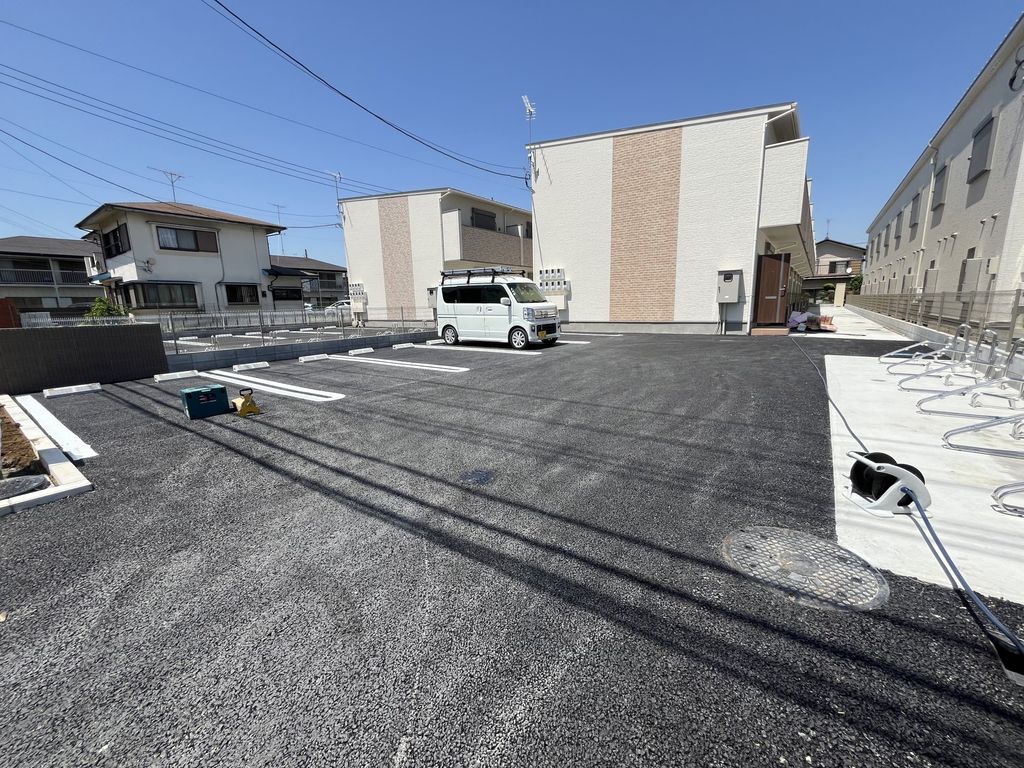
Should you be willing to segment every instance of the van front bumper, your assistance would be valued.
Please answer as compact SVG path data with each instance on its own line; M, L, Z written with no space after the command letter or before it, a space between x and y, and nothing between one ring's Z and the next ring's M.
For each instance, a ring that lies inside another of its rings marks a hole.
M556 338L558 338L561 332L560 325L560 321L554 320L548 322L537 322L531 323L528 327L528 333L530 341L535 342Z

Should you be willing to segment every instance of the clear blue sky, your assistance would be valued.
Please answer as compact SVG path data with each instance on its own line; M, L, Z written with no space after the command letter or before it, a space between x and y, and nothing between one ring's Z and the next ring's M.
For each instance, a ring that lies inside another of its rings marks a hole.
M341 88L407 129L475 158L516 167L524 166L527 129L520 96L527 93L537 106L534 138L550 138L784 101L799 101L803 129L810 138L817 235L823 238L829 218L833 238L862 243L866 226L1015 21L1021 9L1012 3L915 2L789 3L736 2L542 3L348 3L317 1L225 0L237 13ZM0 63L170 123L294 163L397 190L451 185L528 208L531 200L523 182L471 170L433 153L360 112L275 56L196 0L98 1L84 3L39 0L3 5L1 19L407 157L396 156L247 110L0 25ZM258 170L117 126L2 86L1 116L43 136L45 140L0 120L0 127L83 168L149 196L170 200L170 191L156 167L181 172L179 199L276 221L273 204L281 204L284 224L309 226L334 222L333 189ZM0 139L76 189L70 188L0 144L0 234L77 235L74 226L99 201L143 199L58 163L0 134ZM343 234L329 227L288 230L284 250L343 264ZM131 175L52 144L50 139L141 176Z

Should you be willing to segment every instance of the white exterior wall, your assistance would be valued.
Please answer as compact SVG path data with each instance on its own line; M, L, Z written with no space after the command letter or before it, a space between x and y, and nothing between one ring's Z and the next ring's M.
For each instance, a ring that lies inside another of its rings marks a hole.
M533 186L534 235L533 240L533 263L535 269L563 268L571 287L570 316L589 321L608 321L610 309L612 174L613 138L607 138L537 148L536 163L542 170Z
M976 259L1000 257L998 277L990 283L983 268L979 289L1015 290L1020 284L1024 267L1024 187L1021 183L1021 147L1024 142L1024 103L1020 93L1011 92L1007 84L1016 66L1012 55L1024 40L1024 30L1019 30L1015 39L1010 39L1002 61L940 141L934 163L928 161L901 185L893 201L882 211L869 229L869 257L865 267L865 293L874 294L901 291L908 266L913 269L912 279L907 278L908 292L923 287L923 273L931 260L936 260L937 283L928 285L928 291L956 291L961 263L970 248L975 248ZM974 133L993 112L997 116L990 171L968 185L967 180ZM934 172L948 162L945 203L933 211L929 202ZM911 199L918 190L922 192L921 226L911 243L908 233ZM899 210L904 210L904 235L897 249L891 234L888 252L883 242L886 225L894 225ZM882 235L880 253L875 255L874 238Z
M118 223L127 222L131 251L106 261L107 272L128 282L170 282L195 283L199 305L209 312L228 311L236 305L228 305L223 283L258 284L260 307L273 310L273 300L267 290L269 279L262 270L270 268L269 247L264 231L250 225L195 219L172 218L145 212L122 212L116 217ZM156 226L212 231L217 233L219 253L195 252L160 249L156 231ZM115 225L114 216L101 227L107 232Z
M443 241L439 194L409 196L409 221L411 234L413 279L415 308L417 319L430 319L434 314L429 306L428 289L437 286L440 281L440 272L443 266Z
M762 184L763 194L761 209L760 226L765 227L792 225L801 223L806 192L806 177L809 139L804 138L770 146L764 149L764 176Z
M717 285L719 270L741 269L744 299L741 304L728 306L725 311L727 321L750 321L759 207L760 197L765 115L684 127L682 137L676 289L676 321L704 322L718 318Z
M387 298L385 294L382 250L378 203L376 199L346 201L342 206L344 221L344 234L350 283L361 283L365 288L368 306L377 307L387 306Z

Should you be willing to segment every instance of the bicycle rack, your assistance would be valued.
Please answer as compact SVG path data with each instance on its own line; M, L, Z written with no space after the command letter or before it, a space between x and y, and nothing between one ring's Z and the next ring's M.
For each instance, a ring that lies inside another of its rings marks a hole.
M906 365L925 366L926 370L934 362L956 361L966 357L972 331L970 325L965 323L958 326L952 338L941 347L932 352L914 354L911 358L898 361L887 366L886 372L893 375L905 375L904 371L895 371L898 367ZM895 351L898 352L908 350L921 345L920 342ZM929 341L924 343L930 346Z
M970 406L974 408L982 407L979 398L986 397L998 398L1007 400L1010 410L1015 409L1018 401L1024 399L1024 378L1016 377L1012 375L1012 366L1024 347L1024 338L1013 339L999 377L985 379L977 383L927 396L918 401L917 406L919 412L931 415L941 415L964 418L985 419L993 418L987 414L975 414L958 411L950 411L926 408L924 404L957 396L970 396ZM1005 393L980 391L984 389L1000 388L1008 389L1016 387L1015 391Z
M998 349L998 334L992 330L984 330L979 335L973 351L959 361L948 363L939 367L908 376L900 380L897 385L900 390L914 392L941 393L949 390L924 387L905 386L910 382L920 379L946 376L945 383L949 386L953 386L952 378L968 378L977 381L990 375L997 359ZM975 366L984 366L987 374L980 374L971 372ZM988 345L987 355L983 358L982 354L982 345ZM962 373L958 372L957 369L965 365L969 371Z
M979 432L996 427L1008 425L1012 427L1010 435L1015 441L1024 438L1024 432L1021 428L1024 424L1024 413L1010 416L989 418L989 420L979 424L973 424L949 430L943 435L942 439L945 446L952 449L962 451L1009 458L1024 458L1024 451L977 446L973 446L953 441L951 438L960 435Z
M994 501L993 508L1004 514L1015 516L1024 517L1024 506L1015 504L1008 503L1005 499L1010 496L1024 491L1024 482L1017 481L1011 483L1005 484L995 489L992 493L992 497Z

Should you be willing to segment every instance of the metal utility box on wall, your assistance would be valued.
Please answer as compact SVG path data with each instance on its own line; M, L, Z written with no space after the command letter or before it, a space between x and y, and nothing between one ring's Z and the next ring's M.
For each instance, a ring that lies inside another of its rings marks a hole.
M223 385L215 384L207 387L193 387L180 390L180 394L185 413L190 420L206 418L212 416L230 413L232 408L228 401L226 389Z
M724 270L718 272L717 300L719 304L736 303L740 302L741 290L741 284L742 270Z

